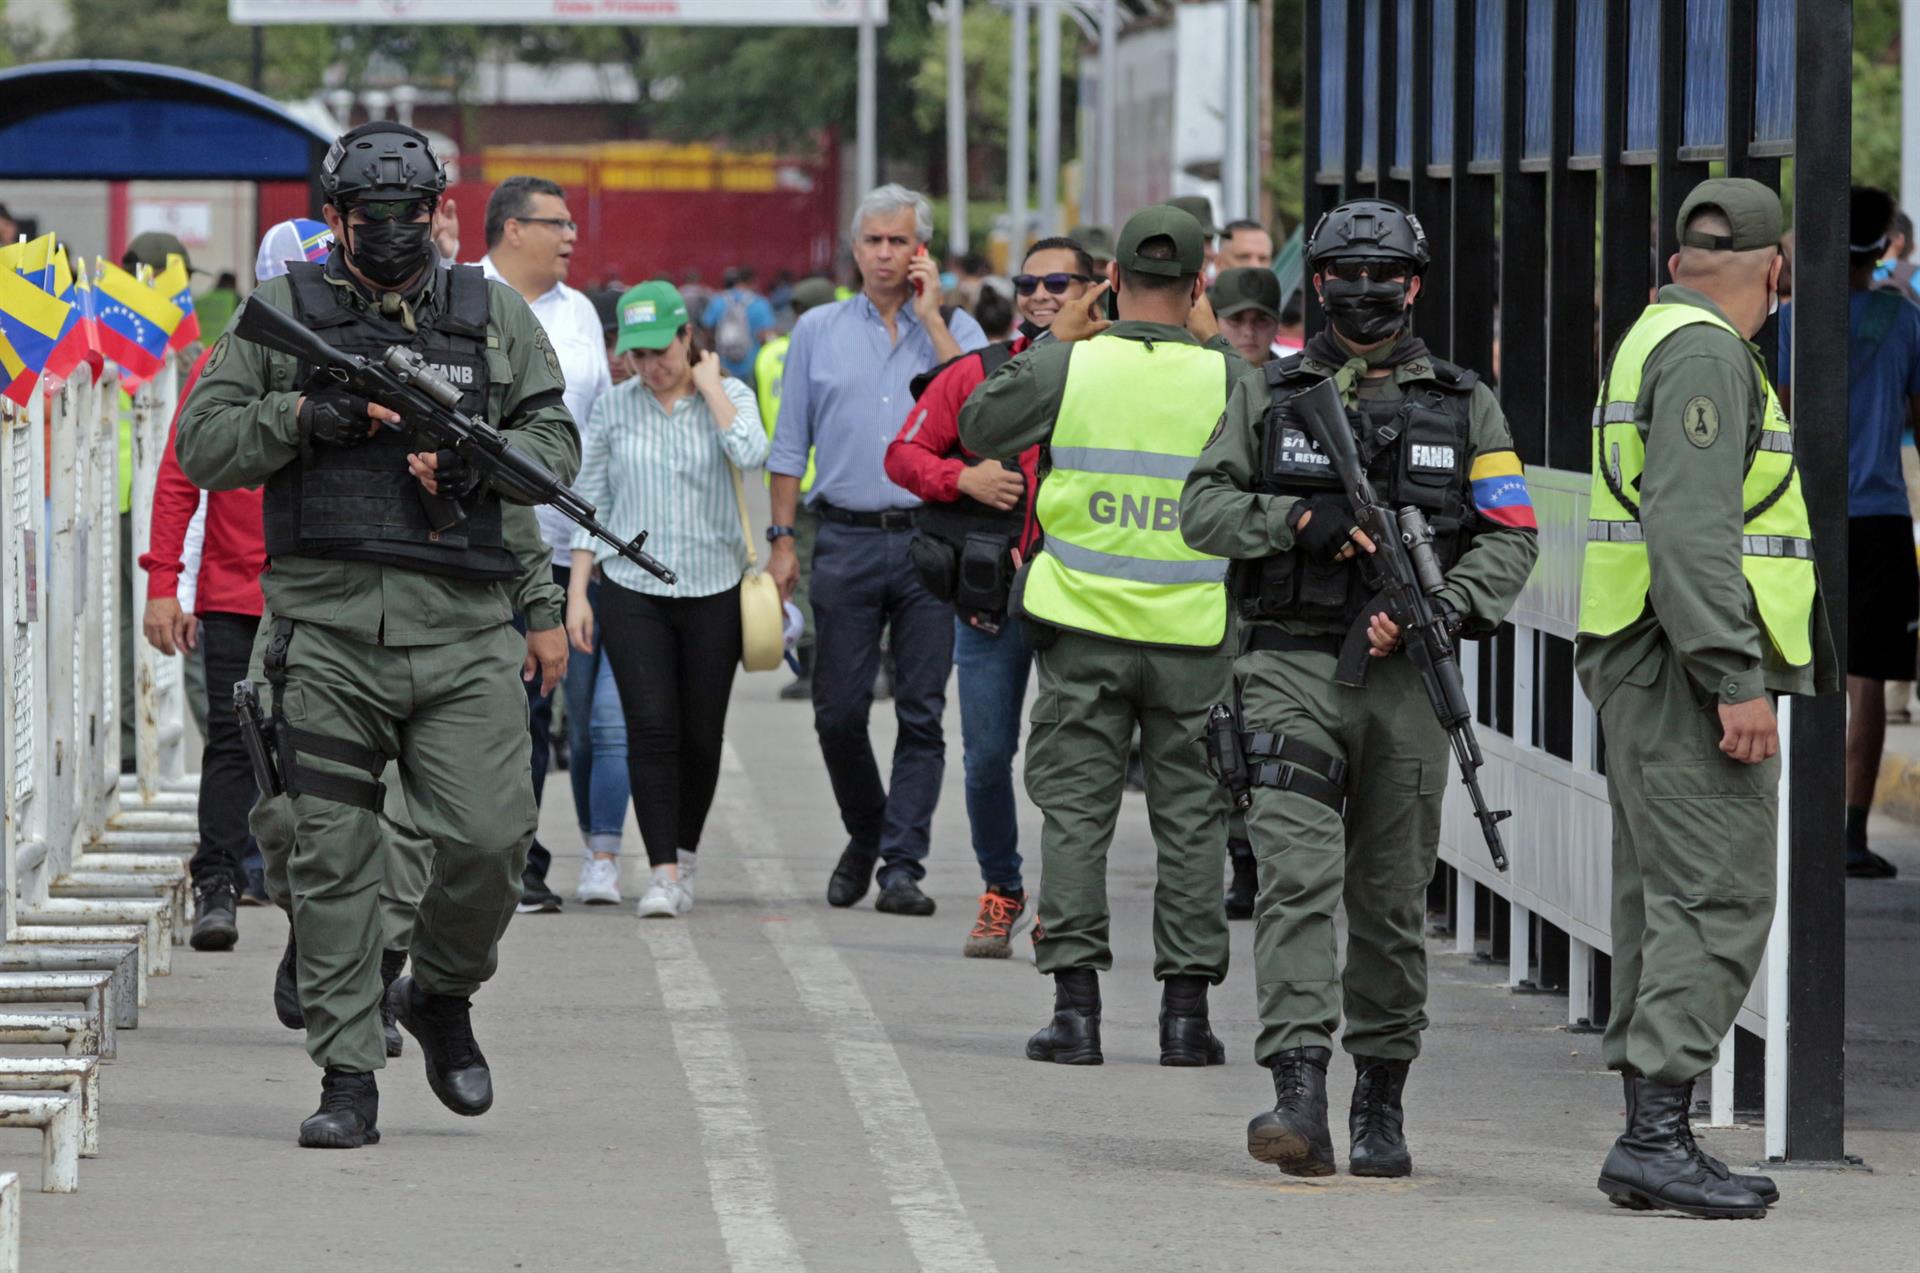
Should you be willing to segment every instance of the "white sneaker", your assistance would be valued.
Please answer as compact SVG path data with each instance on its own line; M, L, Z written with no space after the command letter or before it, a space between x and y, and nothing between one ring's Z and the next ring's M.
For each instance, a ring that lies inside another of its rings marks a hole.
M589 857L583 865L576 891L576 900L588 904L619 904L623 901L619 889L619 862L617 858L603 859Z
M693 884L698 864L698 852L680 849L677 852L677 866L679 883L691 902L693 895Z
M656 868L649 885L638 905L638 916L644 918L671 918L681 916L689 912L693 904L693 898L679 880L666 876L663 868Z

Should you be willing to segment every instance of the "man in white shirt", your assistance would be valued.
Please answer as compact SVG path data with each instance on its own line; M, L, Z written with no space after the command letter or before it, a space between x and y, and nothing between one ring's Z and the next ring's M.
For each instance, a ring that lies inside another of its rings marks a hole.
M577 230L561 186L541 177L515 176L504 180L490 195L485 215L487 254L480 263L487 278L520 292L545 330L565 380L564 402L584 438L596 401L611 385L600 318L589 297L565 283ZM618 818L608 812L614 805L606 789L591 812L585 799L588 783L575 781L576 807L589 843L577 898L589 903L619 903L617 851L628 791L624 755L615 757L599 787L606 788L618 769ZM598 658L571 659L565 687L569 719L571 772L592 775L595 766L586 727L592 716ZM559 911L562 901L545 883L552 854L535 838L523 877L522 913ZM537 680L528 689L535 799L542 795L549 754L551 697L539 694ZM568 582L573 523L549 506L534 509L544 536L552 548L555 578L564 591ZM613 693L610 683L600 692Z

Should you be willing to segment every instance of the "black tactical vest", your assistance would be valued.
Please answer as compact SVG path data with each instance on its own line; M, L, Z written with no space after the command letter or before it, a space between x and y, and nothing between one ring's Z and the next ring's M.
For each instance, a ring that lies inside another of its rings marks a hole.
M1019 543L1030 498L1008 510L998 510L962 494L952 502L924 502L915 513L916 536L909 553L922 582L936 598L953 604L963 612L992 616L1004 614L1014 572L1010 551ZM990 377L1013 356L1007 344L1001 341L958 356L914 377L909 386L916 401L946 368L962 358L980 357L985 377ZM1011 470L1018 467L1010 461L980 461L1003 464ZM965 458L957 446L948 458Z
M1407 396L1399 400L1364 400L1347 413L1377 495L1395 510L1412 504L1426 514L1435 533L1435 551L1443 570L1450 568L1464 550L1471 535L1468 469L1471 394L1477 375L1429 355L1434 379L1406 385ZM1372 594L1359 558L1343 562L1312 562L1297 548L1263 558L1234 561L1228 583L1244 619L1288 619L1345 626L1355 620ZM1259 425L1260 474L1253 488L1260 493L1302 498L1342 490L1331 465L1290 410L1291 400L1323 377L1303 369L1297 355L1266 365L1271 402Z
M369 561L453 577L487 581L511 580L520 572L503 542L501 501L488 490L463 503L468 519L448 531L434 532L421 502L422 489L407 468L406 455L429 446L409 433L383 429L362 446L311 448L268 480L263 509L267 555ZM488 283L478 266L455 266L436 282L448 288L447 305L415 334L397 322L343 304L339 287L328 282L322 265L295 261L289 268L296 317L338 350L376 360L393 344L413 348L463 393L459 408L470 415L485 415L490 384L487 367Z

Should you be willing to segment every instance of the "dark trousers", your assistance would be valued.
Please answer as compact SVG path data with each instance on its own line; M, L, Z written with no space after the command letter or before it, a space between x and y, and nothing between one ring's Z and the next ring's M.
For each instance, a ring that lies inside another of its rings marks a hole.
M813 701L816 732L850 844L881 856L881 887L899 875L916 881L924 877L931 819L938 799L944 766L942 715L953 658L953 610L922 587L908 557L912 531L848 526L821 520L813 557L812 594L816 631ZM898 726L890 784L883 783L868 731L882 633L890 627L895 665L894 708Z
M260 616L228 613L200 614L200 649L204 660L209 707L197 806L199 841L188 867L195 887L219 880L230 880L237 891L244 886L243 861L252 845L247 820L258 794L250 763L232 707L232 686L246 678Z
M636 820L652 866L676 863L678 849L697 851L719 776L726 713L742 643L738 586L707 597L660 597L627 590L607 579L601 586L599 611L603 654L610 662L627 726L629 775Z
M552 723L552 695L541 691L541 678L537 673L532 680L524 682L527 695L533 793L536 809L540 808L550 757L550 738ZM551 862L551 852L537 840L537 834L528 852L526 872L541 881L545 881ZM525 615L517 612L512 620L513 627L523 635L527 632Z

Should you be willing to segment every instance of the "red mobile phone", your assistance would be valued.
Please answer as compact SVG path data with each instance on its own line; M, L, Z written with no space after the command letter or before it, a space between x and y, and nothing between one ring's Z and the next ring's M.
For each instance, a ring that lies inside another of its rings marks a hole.
M915 277L911 279L913 290L916 296L923 294L923 284L919 278ZM927 252L926 246L924 243L917 246L914 254L916 258L926 256Z

